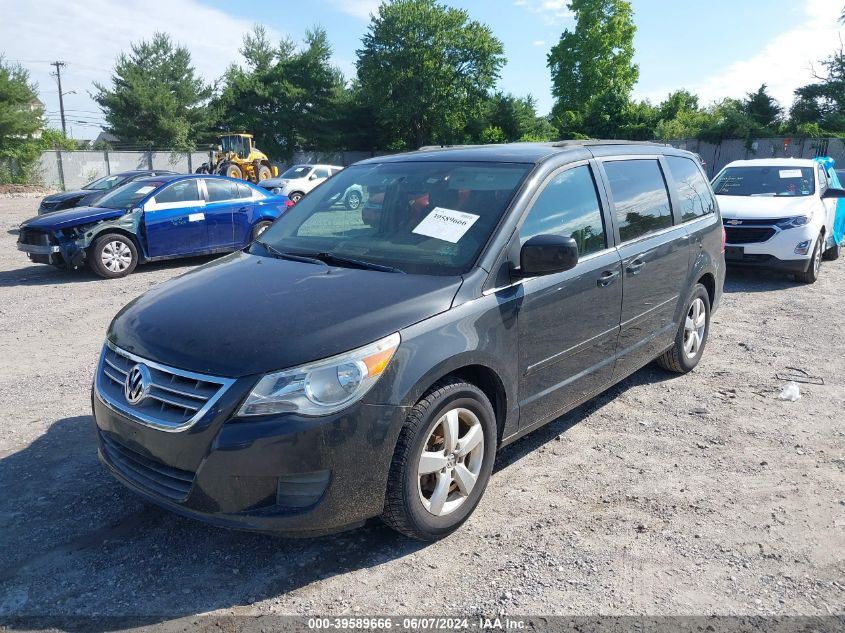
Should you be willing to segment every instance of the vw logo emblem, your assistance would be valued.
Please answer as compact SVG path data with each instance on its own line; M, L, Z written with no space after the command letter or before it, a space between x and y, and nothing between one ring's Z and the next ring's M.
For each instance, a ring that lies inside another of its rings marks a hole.
M139 404L148 394L151 384L151 375L149 369L143 364L136 364L130 370L124 382L124 395L128 403L135 405Z
M725 221L725 224L734 225L738 225L742 224L742 220L732 219Z

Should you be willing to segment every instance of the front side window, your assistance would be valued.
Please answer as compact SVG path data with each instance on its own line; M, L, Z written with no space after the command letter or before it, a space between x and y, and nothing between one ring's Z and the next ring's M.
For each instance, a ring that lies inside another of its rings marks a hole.
M553 177L540 194L533 205L520 230L520 244L539 234L551 234L572 237L578 245L579 255L582 256L602 250L606 247L606 234L595 183L589 167L584 165L564 171Z
M508 207L515 192L531 169L532 164L483 162L419 161L360 165L346 168L300 201L261 235L261 240L282 253L319 255L324 259L341 257L394 268L410 273L441 275L459 275L469 271ZM351 188L360 192L366 203L352 210L343 203L345 192ZM251 253L265 254L259 243Z
M208 202L216 202L232 200L238 197L237 194L236 183L224 180L212 179L205 179L205 183L208 195Z
M710 185L702 174L697 164L692 160L684 157L672 156L665 156L680 199L682 221L692 220L707 214L715 212L715 200L710 189Z
M729 167L725 168L713 181L713 189L716 195L735 196L809 196L815 194L815 179L813 167L797 167L787 164L782 165Z
M658 161L651 159L635 159L620 161L609 161L604 163L614 201L616 220L622 242L633 240L650 233L672 226L671 206L664 178Z
M155 195L155 200L156 204L164 204L188 202L198 202L200 199L197 180L195 179L179 181L167 187Z
M818 169L819 176L820 190L820 194L825 192L829 185L827 175L825 172L824 168L820 166Z

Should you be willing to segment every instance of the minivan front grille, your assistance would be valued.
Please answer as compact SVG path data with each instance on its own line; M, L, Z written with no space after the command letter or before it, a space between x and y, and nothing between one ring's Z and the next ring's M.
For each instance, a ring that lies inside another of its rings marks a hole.
M164 430L175 431L183 430L191 426L206 414L234 381L226 378L213 377L170 367L135 356L107 342L104 346L97 372L97 390L101 399L108 405L138 422ZM129 375L133 372L135 393L130 393L131 401L127 396L126 387Z
M187 497L193 484L194 473L171 467L149 457L143 455L125 446L104 433L100 433L104 456L108 463L123 476L138 486L175 501L184 501Z
M757 243L764 242L771 238L778 231L770 226L739 227L725 226L726 236L726 242L729 244L738 244Z

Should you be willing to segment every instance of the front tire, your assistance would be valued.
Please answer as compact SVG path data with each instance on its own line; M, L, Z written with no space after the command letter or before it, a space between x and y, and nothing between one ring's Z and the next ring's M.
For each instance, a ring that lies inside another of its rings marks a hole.
M136 267L138 263L138 255L136 247L131 239L121 234L111 233L99 237L95 242L89 253L89 263L93 271L103 278L112 279L124 277L130 274Z
M425 541L434 541L451 534L465 522L478 504L491 475L497 444L497 426L493 408L484 393L475 386L455 378L447 378L435 384L413 408L400 435L389 472L387 492L382 519L386 524L409 537Z
M824 245L824 236L820 234L816 241L811 259L805 272L796 275L797 279L803 283L808 284L815 283L818 279Z
M656 359L658 364L664 369L678 373L687 373L696 367L702 357L709 333L710 315L710 300L708 292L702 284L698 283L694 287L687 301L683 319L680 325L672 347Z
M300 192L294 192L288 195L289 199L294 203L297 203L303 196L304 195Z
M362 200L362 196L360 192L356 191L352 191L346 196L345 205L348 210L355 210L359 208L361 204Z
M257 177L257 182L259 182L272 178L272 172L270 168L266 165L262 165L258 168Z

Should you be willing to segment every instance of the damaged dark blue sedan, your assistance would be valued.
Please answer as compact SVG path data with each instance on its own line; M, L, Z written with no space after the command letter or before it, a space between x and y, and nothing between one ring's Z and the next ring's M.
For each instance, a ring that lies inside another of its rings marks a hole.
M216 176L166 175L140 179L120 187L100 198L94 206L77 208L32 218L21 224L17 247L34 262L75 269L87 264L100 276L110 278L127 276L142 262L235 251L250 243L291 205L286 197L273 195L249 183Z

